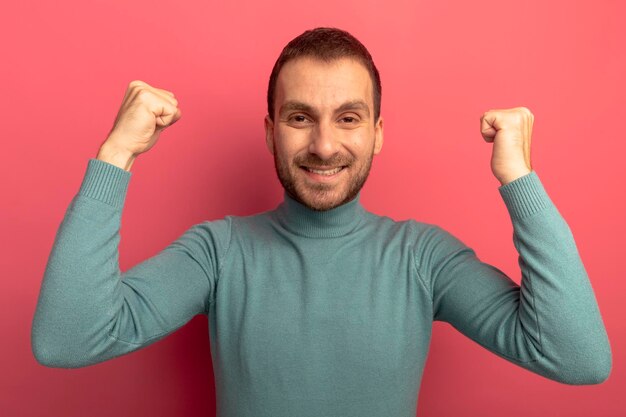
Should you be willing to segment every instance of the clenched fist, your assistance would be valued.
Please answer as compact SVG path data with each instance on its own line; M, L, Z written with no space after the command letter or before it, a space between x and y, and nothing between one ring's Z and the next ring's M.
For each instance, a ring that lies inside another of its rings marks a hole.
M492 172L497 179L504 185L532 171L530 156L531 137L534 117L530 110L524 107L518 107L510 109L495 109L485 112L480 119L481 127L481 133L485 141L493 143L491 166Z
M113 126L106 140L101 146L97 159L108 162L128 171L138 155L151 149L157 141L160 134L164 129L173 124L181 117L181 112L174 94L166 90L153 87L142 81L136 80L129 83L129 84Z

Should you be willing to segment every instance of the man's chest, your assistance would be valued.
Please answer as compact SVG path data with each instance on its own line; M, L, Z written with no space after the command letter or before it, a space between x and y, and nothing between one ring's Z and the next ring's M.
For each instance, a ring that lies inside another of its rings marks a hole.
M213 343L232 357L236 351L237 362L253 375L277 374L280 381L304 384L320 383L331 375L337 382L364 373L390 380L417 369L424 360L430 337L432 311L428 294L418 282L410 250L360 250L349 245L326 247L312 245L307 247L288 247L278 251L270 247L258 247L253 250L232 253L222 269L217 285L212 321L216 326Z

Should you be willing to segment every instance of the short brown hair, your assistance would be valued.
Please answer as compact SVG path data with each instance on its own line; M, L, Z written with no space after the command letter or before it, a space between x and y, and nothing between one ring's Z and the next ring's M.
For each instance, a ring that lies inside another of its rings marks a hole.
M380 113L381 95L382 91L379 73L370 54L364 45L347 31L332 27L319 27L306 31L289 42L284 48L274 65L269 81L267 96L267 103L269 118L274 121L274 94L278 75L283 65L289 61L301 57L312 57L327 62L343 58L354 58L365 66L369 73L373 84L373 96L375 121L379 119Z

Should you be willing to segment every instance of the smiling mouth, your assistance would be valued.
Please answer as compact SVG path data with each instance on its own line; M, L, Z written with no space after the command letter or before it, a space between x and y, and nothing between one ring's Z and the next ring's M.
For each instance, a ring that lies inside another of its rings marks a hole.
M338 173L343 170L347 166L341 166L329 169L318 169L305 166L300 166L306 171L320 175L327 176L332 176Z

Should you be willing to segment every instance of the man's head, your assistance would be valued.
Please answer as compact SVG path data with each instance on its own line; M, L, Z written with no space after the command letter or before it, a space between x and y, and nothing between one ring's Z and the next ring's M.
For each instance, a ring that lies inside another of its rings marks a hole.
M381 151L383 140L383 120L380 116L381 85L378 72L368 51L359 41L347 32L333 28L317 28L305 32L294 39L284 48L275 65L271 75L268 90L268 113L265 118L266 143L274 158L277 174L283 186L292 198L317 211L329 210L352 200L364 185L370 170L373 156ZM339 172L333 175L315 174L310 169L327 170L341 167Z

